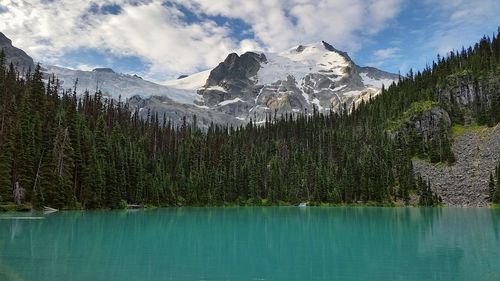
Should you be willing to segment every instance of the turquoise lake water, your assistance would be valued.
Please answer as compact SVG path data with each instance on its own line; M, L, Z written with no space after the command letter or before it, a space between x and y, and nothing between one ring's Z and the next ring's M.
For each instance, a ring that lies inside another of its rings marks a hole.
M269 208L179 208L137 211L110 211L64 212L50 214L39 220L20 220L5 217L21 214L0 214L0 281L63 281L194 280L468 280L500 280L500 209L408 208L319 208L273 207Z

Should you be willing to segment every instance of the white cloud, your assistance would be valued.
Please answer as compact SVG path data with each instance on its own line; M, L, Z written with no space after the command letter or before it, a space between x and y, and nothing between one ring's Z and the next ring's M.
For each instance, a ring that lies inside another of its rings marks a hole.
M439 53L443 55L453 50L459 49L463 46L467 46L476 42L483 35L488 32L494 32L499 23L498 21L500 9L500 1L496 0L475 0L477 1L461 0L444 1L438 0L426 0L424 3L430 11L433 11L432 17L436 20L427 33L424 34L425 48L432 50L435 54Z
M152 1L138 5L134 5L125 0L119 1L100 1L99 4L119 3L122 8L120 15L89 14L92 2L84 1L61 0L49 4L43 0L31 1L0 0L0 4L8 7L10 12L0 14L0 30L12 39L16 45L24 49L36 59L50 63L58 63L58 59L66 52L83 48L104 50L119 56L129 55L141 57L150 67L149 72L151 76L167 75L177 73L191 72L201 68L214 65L230 51L240 47L229 37L227 28L218 26L211 22L203 22L187 24L183 20L183 15L174 8L161 5L160 1Z
M369 37L383 29L399 12L402 0L243 0L172 0L201 17L203 21L188 21L175 5L163 5L161 0L112 0L90 1L58 0L0 0L0 6L7 7L7 12L0 13L0 30L12 39L16 45L24 49L37 60L55 64L60 63L60 57L66 53L83 48L102 50L118 56L138 56L149 66L147 76L160 80L214 66L232 51L240 52L255 49L263 49L277 51L302 43L324 40L331 42L337 47L352 52L358 50ZM239 41L231 36L231 25L219 25L205 16L220 16L241 20L248 24L255 38ZM119 15L90 13L90 8L95 4L103 5L118 4L121 8Z
M391 47L387 48L375 50L371 53L370 61L366 63L369 66L380 68L382 68L385 66L394 66L394 65L401 57L401 49L398 47ZM393 42L393 44L398 44L398 42Z
M94 69L98 68L102 68L105 66L99 65L95 65L83 64L79 64L76 68L76 70L88 71L92 71Z
M175 0L180 4L184 5L197 12L209 15L241 19L251 25L257 40L270 50L281 50L302 43L324 40L331 42L337 47L349 51L356 51L361 47L365 35L377 33L392 19L398 14L401 6L401 0L336 0L332 1L318 0L261 0L245 1L223 0Z
M394 58L399 56L398 54L400 50L398 47L390 47L392 48L380 49L373 52L374 58L378 60L385 60Z

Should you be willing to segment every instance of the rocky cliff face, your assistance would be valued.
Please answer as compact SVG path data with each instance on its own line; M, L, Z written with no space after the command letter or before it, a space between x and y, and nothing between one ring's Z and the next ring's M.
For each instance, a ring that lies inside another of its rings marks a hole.
M410 119L407 123L407 127L414 129L417 134L422 137L424 141L431 139L438 134L443 130L448 130L451 126L451 120L447 111L438 106L434 106L429 110L425 111L418 115Z
M425 142L427 142L433 139L444 131L449 131L452 124L449 114L444 109L437 105L433 105L426 109L415 113L411 116L407 117L407 119L402 121L403 123L395 129L389 130L389 134L393 137L401 135L406 136L414 135Z
M227 90L234 91L240 91L253 84L251 78L255 76L258 72L262 63L266 63L267 60L264 54L259 54L251 52L248 52L240 56L235 53L230 54L224 61L211 71L205 85L208 88L212 86L220 86Z
M447 104L449 103L458 105L462 107L472 107L478 99L484 101L486 105L491 105L491 99L500 93L500 76L491 76L481 80L474 79L474 77L466 71L465 72L450 76L446 80L446 85L437 92L441 102Z
M248 52L240 56L236 54L231 54L213 70L205 73L205 78L202 73L169 82L165 85L174 88L196 91L201 97L195 104L232 116L237 119L247 122L251 119L257 122L263 122L268 114L297 113L312 112L313 108L321 112L340 111L345 103L349 109L353 105L378 94L383 84L387 86L398 80L398 76L374 68L357 66L345 52L341 52L325 42L320 42L307 45L301 45L279 53L262 53Z
M473 123L475 121L474 112L482 111L482 107L489 109L492 105L493 99L500 99L500 75L491 75L480 80L475 79L469 72L466 71L447 77L445 85L438 90L438 96L440 104L453 115L459 115L463 122L467 124ZM451 111L454 106L460 108L460 112L456 113Z
M6 56L6 62L8 65L11 63L15 66L20 73L26 73L29 69L34 70L34 64L33 59L29 56L22 50L17 48L12 45L12 41L8 38L2 33L0 31L0 47L4 52Z

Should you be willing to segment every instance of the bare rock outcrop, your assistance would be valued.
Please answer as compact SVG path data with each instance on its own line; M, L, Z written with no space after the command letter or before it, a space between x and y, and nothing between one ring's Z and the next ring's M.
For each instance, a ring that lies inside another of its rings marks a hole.
M467 130L454 139L453 150L457 161L451 166L445 166L442 164L433 164L420 160L413 160L414 172L421 175L425 179L429 179L433 190L442 197L444 204L448 206L473 207L484 207L489 205L489 196L488 192L489 174L494 171L496 163L500 160L500 123L492 128L484 128Z
M34 68L34 63L33 59L29 56L22 50L13 46L12 41L8 38L2 33L0 31L0 50L4 51L6 58L6 64L12 63L17 69L20 73L24 73L31 69L32 71Z
M444 110L438 106L433 106L430 110L422 112L422 113L410 119L407 123L407 127L415 130L418 135L419 135L426 141L432 138L436 135L440 133L442 129L449 129L451 126L451 121L448 112Z

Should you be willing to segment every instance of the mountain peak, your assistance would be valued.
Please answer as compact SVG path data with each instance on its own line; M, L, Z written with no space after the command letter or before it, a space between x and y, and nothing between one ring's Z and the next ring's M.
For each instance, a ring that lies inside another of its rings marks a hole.
M347 52L341 51L337 49L330 44L325 41L321 41L321 42L325 49L329 51L338 53L343 56L350 61L352 61L349 56Z
M337 52L338 50L333 47L333 46L328 43L324 41L321 41L321 42L325 48L326 49L330 51L333 51Z
M12 41L4 34L1 31L0 33L0 45L12 45Z
M306 53L310 54L317 53L329 52L333 52L338 54L348 61L352 62L352 61L347 52L342 51L338 49L337 49L330 44L325 41L319 41L314 43L306 44L302 45L302 44L292 48L287 51L286 51L282 53L297 54Z

